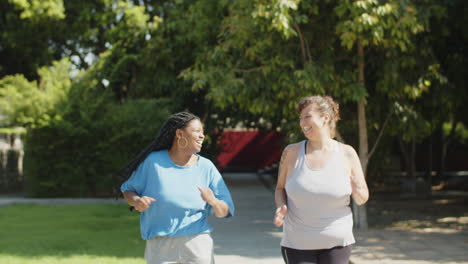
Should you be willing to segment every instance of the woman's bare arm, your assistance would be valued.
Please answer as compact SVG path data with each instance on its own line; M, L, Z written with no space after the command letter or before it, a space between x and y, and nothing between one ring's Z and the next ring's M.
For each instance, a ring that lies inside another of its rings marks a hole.
M278 178L276 187L275 192L275 203L277 208L275 213L274 224L279 227L283 224L284 218L287 212L287 197L286 193L285 188L286 181L288 176L294 167L295 162L297 158L297 154L298 144L294 144L292 145L288 145L284 150L280 162L278 174Z
M221 200L217 199L213 192L210 188L206 188L198 187L199 190L201 194L202 199L206 202L212 206L214 214L216 217L221 218L226 217L229 213L229 207L227 203Z
M345 145L346 156L350 164L351 176L352 193L352 197L356 204L361 205L367 202L369 198L369 191L358 155L354 149L354 148L348 145Z

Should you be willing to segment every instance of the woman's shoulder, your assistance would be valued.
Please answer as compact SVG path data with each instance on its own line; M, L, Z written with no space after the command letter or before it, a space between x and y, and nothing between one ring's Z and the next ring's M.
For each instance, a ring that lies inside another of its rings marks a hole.
M304 140L299 142L288 144L284 149L284 151L295 151L299 150L302 145L304 144Z
M348 157L352 157L356 155L357 157L357 153L354 148L350 145L337 141L337 142L339 146L342 150L344 154Z
M147 156L150 157L156 157L164 155L167 153L167 150L165 149L161 150L153 151Z
M300 141L295 143L289 144L284 148L283 153L287 153L296 154L298 153L302 145L303 147L304 141Z
M199 164L200 165L204 167L215 167L214 163L209 159L202 156L198 154L197 155L199 158L198 162Z
M300 142L293 143L286 146L283 151L282 157L282 161L283 161L289 164L293 164L293 163L297 158L299 154L301 148L304 144L304 141L300 141Z
M163 150L154 151L148 154L149 155L145 158L145 162L149 162L154 163L154 162L158 163L165 160L168 156L167 154L167 150L163 149Z

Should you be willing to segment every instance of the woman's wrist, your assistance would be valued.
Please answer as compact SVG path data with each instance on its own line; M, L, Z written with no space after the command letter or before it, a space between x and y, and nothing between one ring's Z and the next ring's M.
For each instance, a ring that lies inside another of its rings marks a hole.
M218 199L214 199L216 200L212 206L214 210L214 215L217 217L224 217L228 215L229 211L229 206L223 201Z
M213 199L208 202L208 204L209 204L213 207L218 207L220 204L221 200L220 200L215 197Z
M131 197L130 201L130 205L135 206L137 203L140 198L141 200L141 197L137 195L133 195L135 196Z

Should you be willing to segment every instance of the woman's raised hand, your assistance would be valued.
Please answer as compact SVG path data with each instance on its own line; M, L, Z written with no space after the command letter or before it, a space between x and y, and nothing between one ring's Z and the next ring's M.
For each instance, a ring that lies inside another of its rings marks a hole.
M202 198L204 201L211 205L217 200L213 192L210 188L206 188L198 187L199 190Z

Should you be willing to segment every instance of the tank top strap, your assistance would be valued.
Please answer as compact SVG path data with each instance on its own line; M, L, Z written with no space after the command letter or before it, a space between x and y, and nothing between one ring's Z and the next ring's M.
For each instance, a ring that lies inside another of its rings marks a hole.
M345 159L345 155L343 147L343 144L335 140L333 140L332 149L332 153L328 163L336 163L337 166L341 166L344 164L342 164ZM300 149L299 147L297 162L298 160L297 167L300 168L309 168L306 164L306 156L307 146L308 140L304 140L300 142Z
M333 140L332 151L332 156L330 159L330 160L334 160L338 156L343 156L344 154L343 148L341 143L335 140ZM308 140L304 140L301 142L301 146L298 155L298 160L302 166L304 164L306 157L307 146Z
M304 163L306 155L307 140L303 140L299 149L298 158L299 164L301 167Z
M302 173L303 169L304 171L305 159L305 148L307 141L308 140L304 140L304 141L299 142L300 145L298 150L296 162L293 171L292 170L291 175L288 176L286 181L288 182L292 180Z
M296 174L304 168L305 164L306 154L305 156L306 150L307 140L304 140L299 143L300 144L299 149L297 155L297 160L293 175L294 174Z

